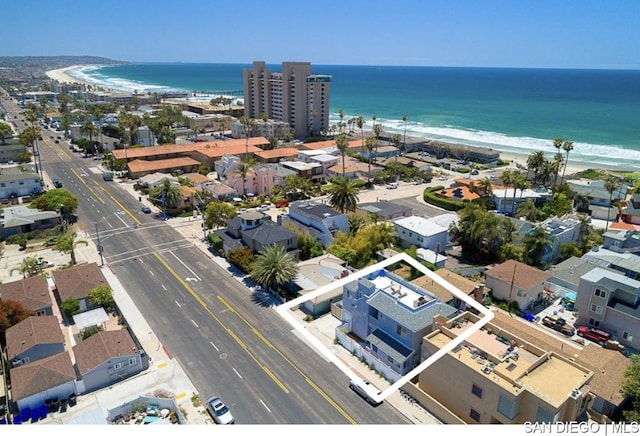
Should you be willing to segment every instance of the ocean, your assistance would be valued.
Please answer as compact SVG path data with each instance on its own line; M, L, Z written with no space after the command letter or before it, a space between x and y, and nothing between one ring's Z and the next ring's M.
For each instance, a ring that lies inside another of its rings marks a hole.
M338 112L342 108L345 121L353 117L363 116L370 130L374 116L385 132L404 134L403 114L407 116L406 136L415 136L455 143L486 147L505 152L528 154L542 149L550 158L557 150L552 146L554 137L562 137L575 143L569 158L570 162L635 171L640 167L640 70L599 70L431 67L312 65L312 73L332 76L330 101L331 123L339 121ZM247 64L139 63L110 66L87 67L69 72L73 76L96 85L132 92L195 91L201 94L216 94L242 89L242 69L252 66ZM281 71L280 65L268 65L272 71Z

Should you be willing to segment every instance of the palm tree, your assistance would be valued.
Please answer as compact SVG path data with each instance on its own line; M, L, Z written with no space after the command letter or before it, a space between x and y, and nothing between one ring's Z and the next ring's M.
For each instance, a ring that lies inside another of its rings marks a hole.
M534 174L534 183L538 182L539 173L545 161L544 151L536 151L531 154L527 159L527 170L533 170Z
M394 134L392 138L393 143L396 148L395 157L395 180L397 183L398 179L398 166L397 162L399 151L400 137L401 139L400 134Z
M555 187L557 183L557 179L560 167L560 165L562 161L562 156L560 150L561 149L564 142L564 138L560 137L556 137L553 142L553 146L557 149L557 152L553 160L559 162L557 167L556 170L554 182L554 187Z
M298 272L295 259L291 254L286 251L286 247L279 245L269 245L262 250L253 263L251 267L250 277L258 284L269 289L279 292L282 286L294 278Z
M12 132L12 129L8 124L4 123L0 123L0 138L2 142L3 146L5 143L6 137L8 133Z
M561 182L561 184L564 183L565 176L568 162L569 154L573 149L574 148L573 143L572 141L564 141L562 145L562 149L566 152L566 156L564 168L562 177Z
M483 178L478 180L478 185L481 189L481 196L491 196L492 192L492 185L491 180L487 177L483 177Z
M501 179L503 186L504 184L504 197L503 201L504 201L503 209L503 213L506 213L506 205L507 191L508 187L512 184L512 179L513 179L511 170L505 170L501 176L500 177L500 181Z
M250 118L245 116L241 116L239 121L243 126L243 130L245 137L246 142L245 145L245 159L249 159L248 152L248 140L252 133L252 129L256 122L255 119Z
M237 162L236 167L233 172L235 174L241 178L242 178L243 184L243 190L242 194L246 196L246 181L248 173L251 168L251 164L249 162L241 160L242 161Z
M404 124L404 128L403 147L403 151L406 147L406 139L407 121L408 117L407 114L403 114L402 116L402 120Z
M173 184L170 180L164 179L162 184L159 189L158 194L160 200L163 208L163 214L166 219L166 207L172 208L176 207L179 203L180 197L180 193L177 185Z
M609 192L610 196L608 207L607 216L607 220L606 225L605 232L608 231L609 220L610 216L610 211L612 206L612 202L613 192L618 189L621 185L621 181L615 177L610 175L605 181L604 184L605 189Z
M520 190L520 199L522 196L522 190L528 186L528 182L525 175L521 171L517 170L511 173L511 182L513 186L512 210L511 213L512 217L515 213L515 199L517 191Z
M62 252L64 254L70 254L71 260L71 265L76 265L75 248L80 244L88 245L88 241L81 239L77 239L77 233L74 232L70 234L64 234L59 237L58 238L54 247L54 250Z
M365 146L364 132L363 127L364 129L364 119L362 116L358 116L355 121L358 128L359 128L361 132L362 146L363 151Z
M91 144L93 141L93 135L97 133L98 129L92 121L87 121L81 126L80 131L83 136L88 136Z
M20 272L23 276L25 278L35 275L38 271L38 260L36 256L26 256L22 261L19 267L14 267L10 272L10 276L15 272Z
M375 140L376 138L375 145L375 160L377 163L378 146L379 142L379 138L383 130L383 126L380 124L374 124L373 128L375 135Z
M342 134L343 132L343 124L344 112L342 108L341 107L338 111L338 115L340 120L338 125L339 129L339 134Z
M376 146L376 141L374 137L368 137L365 142L365 146L368 152L368 171L367 182L370 183L371 175L371 165L373 152Z
M523 244L525 248L525 258L527 264L536 266L540 265L541 257L545 249L546 248L552 246L552 237L542 226L538 226L527 233L523 239Z
M347 219L349 230L350 235L355 235L361 227L365 225L365 220L362 216L355 213L349 213ZM371 214L374 215L376 214Z
M515 215L517 218L524 217L527 221L532 222L536 222L538 214L538 208L532 200L527 200L519 206Z
M344 177L336 177L329 180L329 184L325 185L323 189L329 196L329 204L343 213L348 212L355 212L358 202L358 195L359 189L363 186L363 182L358 179L352 179Z
M260 112L259 117L263 122L263 130L262 135L266 137L268 136L267 133L267 126L268 118L266 114L267 113L261 113Z
M345 177L345 155L348 148L349 140L348 142L347 135L344 133L340 133L336 139L336 145L342 157L342 177Z

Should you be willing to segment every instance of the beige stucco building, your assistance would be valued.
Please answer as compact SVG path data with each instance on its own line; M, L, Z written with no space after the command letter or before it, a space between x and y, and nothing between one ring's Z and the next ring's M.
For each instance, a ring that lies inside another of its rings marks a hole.
M249 118L260 119L260 114L265 114L268 119L287 122L293 130L296 138L303 138L312 133L316 134L329 127L329 103L331 76L311 74L311 64L307 62L282 62L282 72L277 73L267 69L264 61L254 61L252 67L243 69L243 82L245 111L244 115Z

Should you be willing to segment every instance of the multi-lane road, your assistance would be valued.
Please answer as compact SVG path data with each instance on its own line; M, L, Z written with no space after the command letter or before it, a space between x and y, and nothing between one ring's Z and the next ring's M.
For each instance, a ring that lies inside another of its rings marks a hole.
M348 379L339 369L322 358L294 336L289 325L271 309L256 302L250 291L210 259L168 224L152 214L142 214L137 198L131 196L117 183L103 181L97 161L82 158L70 151L65 140L57 144L43 128L39 146L42 168L50 178L59 177L65 188L79 198L78 216L81 224L96 243L99 236L105 262L110 265L144 317L169 353L178 360L201 395L218 394L231 406L238 424L401 424L410 422L394 408L385 403L374 409L348 389ZM5 108L11 112L11 104L3 102Z

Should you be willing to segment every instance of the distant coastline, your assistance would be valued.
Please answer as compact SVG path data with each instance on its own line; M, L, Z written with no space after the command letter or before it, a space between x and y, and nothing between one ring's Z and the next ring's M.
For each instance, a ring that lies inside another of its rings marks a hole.
M88 68L99 68L103 65L94 65L80 64L47 71L46 75L52 79L64 83L83 83L89 85L98 87L115 92L123 92L122 90L106 86L106 83L93 83L87 80L82 80L80 75L73 75L74 71L84 70ZM601 162L586 162L578 160L572 160L570 155L567 170L567 174L580 171L591 168L598 168L613 171L635 171L632 167L626 168L613 164L614 165L607 164L606 159L601 159ZM533 147L525 152L517 150L506 150L488 145L476 145L467 143L466 145L470 147L482 147L493 148L500 152L501 158L504 160L511 161L525 167L528 156L537 149ZM435 139L425 135L407 132L407 136L418 137L428 139ZM450 143L463 143L465 142L436 138L439 140ZM557 150L553 149L551 153L548 149L546 153L548 157ZM331 121L333 123L338 121L335 116ZM398 130L403 126L393 126Z

